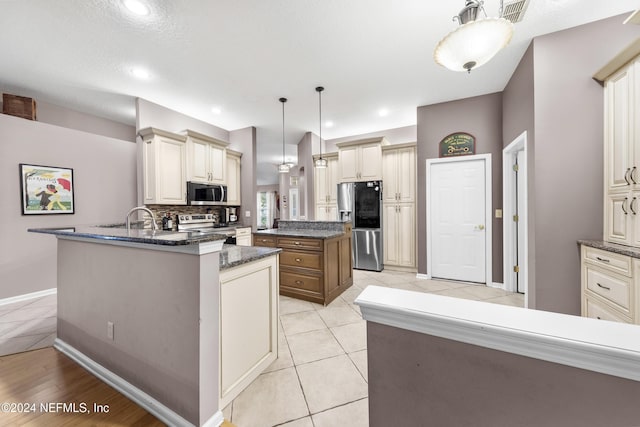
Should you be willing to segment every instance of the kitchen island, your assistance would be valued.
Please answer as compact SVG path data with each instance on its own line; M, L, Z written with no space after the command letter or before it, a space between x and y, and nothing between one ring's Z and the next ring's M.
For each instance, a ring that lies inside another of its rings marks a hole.
M351 222L335 221L286 221L280 220L277 229L261 230L254 233L254 245L259 246L281 248L280 261L280 294L291 297L327 305L353 284L352 237Z
M57 235L58 242L57 280L58 318L56 347L103 380L132 399L169 425L220 425L223 421L221 404L225 394L234 393L253 375L277 356L277 250L252 250L248 248L223 247L225 235L169 232L111 227L77 226L64 228L32 229L28 231ZM250 340L258 340L260 344L248 349L251 357L234 361L229 371L225 366L225 352L238 352L229 336L229 330L241 339L244 328L238 328L233 304L238 305L239 295L246 291L241 285L247 282L249 276L257 295L251 296L254 312L248 322L253 327L258 322L267 323L258 332L251 330ZM225 342L231 342L231 347L224 349Z

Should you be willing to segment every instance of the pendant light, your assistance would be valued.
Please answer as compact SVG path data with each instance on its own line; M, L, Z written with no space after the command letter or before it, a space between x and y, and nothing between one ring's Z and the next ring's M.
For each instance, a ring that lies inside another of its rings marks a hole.
M470 71L488 62L503 48L510 42L513 32L513 26L512 22L502 17L503 11L503 0L500 1L499 18L487 18L483 5L484 1L472 0L466 0L465 7L453 19L458 21L460 26L448 34L439 42L434 51L434 58L435 62L453 71ZM480 9L485 13L485 18L477 19Z
M278 167L278 173L290 173L290 166L285 163L285 116L284 105L287 99L283 97L278 99L282 104L282 163Z
M322 157L322 113L321 94L324 88L320 86L315 89L318 93L319 97L319 133L320 153L320 157L314 161L314 166L317 168L327 168L327 160Z

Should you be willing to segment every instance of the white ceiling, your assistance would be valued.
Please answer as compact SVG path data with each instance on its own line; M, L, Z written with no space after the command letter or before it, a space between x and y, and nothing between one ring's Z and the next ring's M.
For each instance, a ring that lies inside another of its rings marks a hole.
M286 112L287 161L296 157L296 145L306 131L319 132L317 85L323 85L323 120L332 120L335 126L321 130L324 140L416 124L416 106L502 91L533 37L637 9L638 0L530 0L523 22L517 23L511 44L486 65L468 74L449 71L435 64L431 55L439 39L458 25L452 19L464 5L464 0L447 1L405 0L145 0L152 12L146 17L133 16L119 0L0 0L0 90L65 106L134 125L135 121L134 97L140 97L229 130L252 126L258 129L258 184L277 182L276 164L282 161L282 112L278 97L287 97ZM130 73L135 66L146 69L151 77L143 82ZM499 0L485 0L488 15L497 16ZM390 112L383 118L377 114L382 107ZM214 107L221 109L219 114L212 113Z

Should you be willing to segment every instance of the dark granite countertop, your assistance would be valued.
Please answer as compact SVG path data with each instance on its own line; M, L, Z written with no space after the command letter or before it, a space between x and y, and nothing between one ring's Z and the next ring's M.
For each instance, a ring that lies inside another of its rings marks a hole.
M328 230L302 229L283 229L279 228L277 229L259 230L253 233L259 235L266 235L282 237L294 237L328 239L340 236L344 234L344 231Z
M221 271L229 268L248 263L279 253L282 250L278 248L243 246L224 244L219 256L219 268Z
M129 229L117 227L91 226L83 226L48 228L33 228L26 230L32 232L50 234L61 236L71 236L102 240L113 240L127 242L173 246L197 244L201 243L221 240L225 240L227 236L223 234L208 234L185 232L166 231L146 229Z
M578 244L615 253L640 259L640 248L623 245L604 241L596 240L578 240Z

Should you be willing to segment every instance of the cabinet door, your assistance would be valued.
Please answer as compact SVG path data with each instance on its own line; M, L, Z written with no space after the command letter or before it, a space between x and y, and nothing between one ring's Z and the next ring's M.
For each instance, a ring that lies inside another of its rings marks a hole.
M610 194L605 197L605 240L612 242L627 244L631 238L630 230L631 220L628 219L630 211L630 202L629 193L621 193L619 194Z
M384 188L383 189L383 202L394 203L398 201L399 188L398 187L398 150L385 150L382 155L382 176Z
M397 257L399 265L407 267L416 267L416 248L415 211L415 206L412 204L398 204L397 225L397 236L401 237L398 247L398 252Z
M241 204L241 188L240 184L241 180L241 157L234 155L228 155L226 164L227 186L227 205L237 206Z
M186 182L185 175L186 153L185 143L181 141L175 141L169 138L157 137L158 148L157 169L156 180L157 178L157 199L155 202L159 204L182 204L186 203Z
M633 148L630 141L632 121L636 118L632 117L631 92L633 88L631 74L632 68L626 67L607 80L605 87L605 168L606 190L613 191L630 185L630 179L629 175L633 166Z
M398 150L396 167L397 173L396 190L398 193L398 202L415 202L416 184L416 156L414 147L411 147Z
M210 144L209 148L210 152L210 182L217 184L226 184L226 149Z
M314 168L314 186L315 198L316 204L322 204L327 203L327 190L326 185L328 168Z
M382 155L381 146L378 142L374 144L366 144L358 147L360 150L358 158L359 164L359 172L360 172L358 180L363 181L376 180L380 180L382 176Z
M339 169L340 171L339 176L340 182L353 182L358 180L357 159L358 151L358 147L354 146L355 147L349 147L343 148L339 150Z
M386 265L399 265L399 245L401 244L401 240L398 235L398 221L397 204L392 203L383 205L383 263Z
M338 167L339 165L337 156L333 156L335 157L328 158L328 165L326 169L326 192L328 196L328 203L333 203L337 204L337 185L339 181L338 178Z
M209 171L209 161L210 163L209 154L209 144L205 142L194 139L189 140L189 180L197 182L208 183L210 178Z

